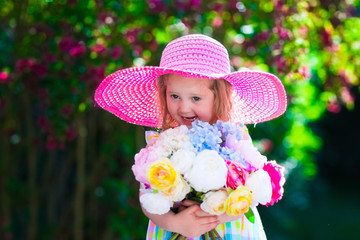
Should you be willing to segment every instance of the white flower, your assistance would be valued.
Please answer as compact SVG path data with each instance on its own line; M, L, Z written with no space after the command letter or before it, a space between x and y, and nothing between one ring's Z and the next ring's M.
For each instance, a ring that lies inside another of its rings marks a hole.
M176 171L180 173L180 174L184 174L192 167L194 160L196 156L194 152L192 151L180 149L181 150L176 151L171 158L171 160Z
M188 183L181 177L180 176L172 188L171 186L169 189L167 189L160 192L170 200L175 202L182 201L190 191L191 189Z
M246 181L245 186L250 189L252 193L252 197L253 201L252 206L256 206L259 203L263 205L271 201L272 194L272 190L271 179L268 173L262 169L259 169L250 175Z
M149 152L149 155L156 156L157 159L167 157L172 154L172 149L169 148L165 145L159 144L161 143L156 142L153 146L151 146L152 150L153 151Z
M220 157L216 151L212 150L204 150L197 155L194 161L193 166L185 175L185 179L189 181L191 186L197 191L202 192L206 192L210 190L214 190L218 189L222 187L226 184L227 170L226 164L224 160Z
M262 155L261 154L256 147L252 144L251 140L243 140L237 141L229 138L229 142L227 142L229 148L231 148L239 152L249 164L257 169L262 169L267 160L266 156Z
M155 214L160 214L158 215L164 214L168 212L172 206L172 202L162 194L160 193L146 193L140 196L140 201L144 209L150 213Z
M156 142L157 147L158 146L164 146L172 151L176 151L180 149L192 149L193 147L190 140L190 137L187 135L188 129L185 125L181 125L181 126L174 128L167 129L167 130L161 133Z
M222 189L223 190L213 191L207 192L200 206L202 210L211 214L216 215L220 215L225 212L225 209L224 205L228 195L226 190Z

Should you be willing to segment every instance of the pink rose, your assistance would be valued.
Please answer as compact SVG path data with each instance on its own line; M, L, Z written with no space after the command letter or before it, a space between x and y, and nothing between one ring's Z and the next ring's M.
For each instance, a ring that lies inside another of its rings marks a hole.
M245 185L245 182L249 174L248 173L245 169L243 165L240 163L235 161L225 160L228 169L227 176L227 186L234 190L238 188L240 186Z
M136 180L147 185L151 185L147 178L146 172L149 165L150 164L156 161L159 157L155 150L152 146L148 146L148 147L141 149L140 152L135 155L135 163L132 167L132 170L135 176Z
M272 205L281 199L282 199L283 193L284 191L283 186L285 182L284 172L285 168L284 167L279 165L274 160L272 161L268 161L264 166L263 170L267 172L269 175L271 179L272 190L272 194L271 201L266 204L266 206Z

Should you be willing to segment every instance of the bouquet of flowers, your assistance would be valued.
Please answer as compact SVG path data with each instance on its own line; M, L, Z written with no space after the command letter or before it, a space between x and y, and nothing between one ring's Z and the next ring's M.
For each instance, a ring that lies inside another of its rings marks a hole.
M251 208L260 204L268 206L273 204L282 198L284 181L284 168L273 161L268 161L254 146L244 126L228 122L219 121L212 125L206 122L194 121L190 130L184 125L161 132L156 140L142 149L135 156L135 163L132 167L136 180L145 185L146 191L140 198L141 205L149 212L153 214L165 214L172 208L174 204L185 199L197 200L200 204L201 209L211 214L218 215L226 213L231 216L244 214L253 224L255 220Z

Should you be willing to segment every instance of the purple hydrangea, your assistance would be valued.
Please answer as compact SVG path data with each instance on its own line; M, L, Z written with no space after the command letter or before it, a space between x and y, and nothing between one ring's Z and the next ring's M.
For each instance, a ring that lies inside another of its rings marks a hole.
M250 166L248 162L244 160L244 159L239 152L236 151L227 147L221 147L218 152L220 156L224 159L225 159L238 162L242 164L246 169L250 168Z
M194 121L192 124L192 128L189 130L188 134L195 149L199 152L200 152L206 149L215 150L219 152L220 145L222 142L221 136L221 132L214 126L211 125L207 122L198 121Z
M220 120L214 124L215 129L216 127L218 131L222 133L222 135L221 137L223 142L225 141L227 136L230 134L234 136L235 136L236 140L240 141L241 140L243 139L243 135L240 129L240 127L242 127L245 125L241 124L240 125L240 126L233 123L228 122L224 122Z

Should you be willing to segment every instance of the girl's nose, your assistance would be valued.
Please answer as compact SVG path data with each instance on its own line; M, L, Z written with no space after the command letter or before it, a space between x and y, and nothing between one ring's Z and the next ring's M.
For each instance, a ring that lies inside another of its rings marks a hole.
M189 103L185 101L181 101L180 104L179 109L181 113L186 113L190 111L190 107Z

